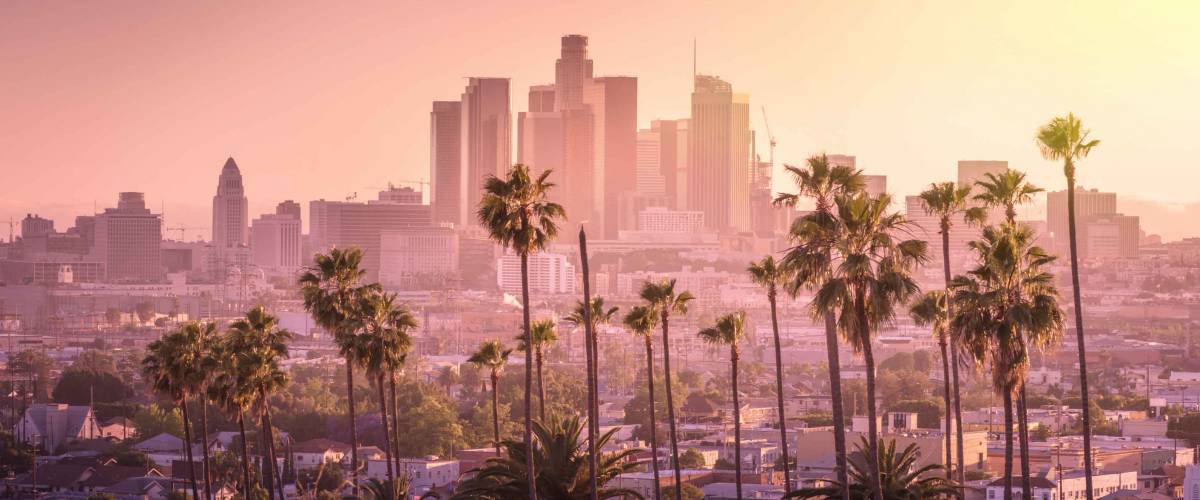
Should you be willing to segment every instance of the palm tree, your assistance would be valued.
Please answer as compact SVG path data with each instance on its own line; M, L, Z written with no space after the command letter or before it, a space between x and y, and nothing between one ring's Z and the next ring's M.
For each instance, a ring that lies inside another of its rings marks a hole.
M277 486L281 498L285 498L282 479L277 466L276 440L270 413L270 397L285 388L289 382L288 372L282 367L282 362L289 357L288 345L294 334L279 327L278 318L268 313L261 305L250 310L241 318L230 325L226 347L235 352L245 378L243 382L257 394L264 446L270 465L263 475L269 475Z
M357 362L357 353L351 348L358 333L353 310L357 302L356 297L363 292L360 283L365 273L361 268L362 251L356 248L344 249L333 248L326 254L317 254L312 265L298 280L306 309L312 316L316 324L333 335L345 359L348 403L348 413L350 434L352 486L354 494L358 495L359 479L358 443L355 410L354 381L354 366Z
M672 379L670 363L669 321L672 313L679 314L687 314L689 302L695 299L689 291L675 292L676 279L670 279L659 282L645 282L639 296L646 302L646 307L659 316L662 328L663 348L664 380L666 391L669 435L671 447L671 455L674 472L674 484L681 484L682 474L679 462L678 441L672 391ZM681 489L675 488L676 500L681 500ZM653 377L652 373L647 375Z
M938 228L942 243L942 263L945 288L949 289L952 280L950 258L950 232L954 224L960 220L969 226L981 224L986 217L986 211L979 207L967 206L971 191L971 186L957 186L952 182L934 183L919 195L923 207L927 214L938 218ZM942 352L944 377L948 383L952 380L954 426L957 443L956 451L958 484L963 484L965 480L963 437L959 376L959 350L953 331L944 331L939 341ZM953 317L953 302L944 302L945 309L944 318ZM947 398L947 432L949 435L950 401ZM948 362L946 355L948 342L953 344ZM947 458L948 473L953 461ZM952 373L945 373L948 364Z
M401 368L412 345L408 330L417 326L416 320L405 306L396 303L396 295L383 292L365 293L360 299L359 311L365 320L365 333L362 337L365 356L361 359L364 369L368 376L374 379L377 387L384 438L384 448L389 483L395 481L392 448L394 426L389 426L388 415L389 402L385 394L386 382L396 370Z
M792 487L789 462L790 458L787 435L784 405L784 382L780 336L777 315L777 287L787 279L783 270L777 266L773 256L768 255L757 262L753 262L747 270L755 283L766 289L771 315L771 321L774 343L776 374L777 409L781 439L782 453L785 458L784 467L785 491L790 491Z
M791 174L796 186L796 193L779 193L774 200L774 205L794 209L804 198L811 198L815 204L814 212L817 220L827 222L833 218L834 198L841 194L857 192L863 189L864 181L860 171L848 166L831 164L825 154L809 157L804 168L785 165L785 169ZM795 276L787 288L794 294L802 288L814 289L823 285L831 273L832 257L832 235L815 231L830 224L811 225L798 222L793 225L790 236L796 250L809 255L805 260L811 265L805 274ZM844 484L848 483L847 450L845 439L845 416L842 400L837 331L835 318L831 312L824 317L834 435L835 455L838 480ZM789 251L789 257L784 259L795 261L794 251Z
M1090 400L1087 382L1088 373L1086 360L1083 318L1078 266L1075 201L1076 179L1076 163L1089 155L1091 150L1100 144L1099 140L1089 139L1090 130L1083 128L1081 120L1069 112L1066 117L1057 117L1038 129L1036 140L1043 157L1049 160L1063 160L1063 169L1067 182L1067 197L1068 229L1075 326L1077 339L1082 407L1085 477L1087 500L1093 500L1093 470L1091 444Z
M500 374L506 365L512 349L507 349L497 340L484 341L467 361L481 370L487 369L492 386L492 407L494 440L497 456L501 454L501 445L498 415L498 383Z
M185 439L185 455L187 460L193 498L200 498L194 464L191 422L187 406L187 398L194 394L194 390L203 383L206 371L200 349L200 327L179 329L152 342L147 348L146 354L142 362L142 374L153 391L166 398L181 409Z
M588 454L583 448L580 438L583 426L576 416L564 418L552 417L549 422L535 422L535 428L540 446L534 450L532 461L523 443L509 440L502 443L506 451L505 456L488 459L483 466L473 471L474 476L459 483L450 499L497 500L520 498L529 495L530 485L526 461L539 463L538 474L534 482L540 497L568 500L584 500L594 495L598 498L643 498L635 491L623 488L609 488L604 486L620 475L637 467L631 457L641 450L629 449L601 455L598 465L597 491L593 492L589 478ZM612 429L598 439L597 447L602 449L609 441L617 429Z
M653 310L645 306L636 306L624 317L623 322L630 331L643 339L646 351L648 396L649 400L649 419L651 448L650 452L654 484L654 499L659 500L660 473L658 459L657 422L655 415L654 368L653 339L653 332L658 324L658 317Z
M208 386L208 398L222 411L238 423L241 442L240 456L242 469L243 498L251 498L252 489L248 443L245 428L245 414L252 408L258 392L245 381L245 374L237 352L228 345L227 338L222 338L213 348L212 355L215 365L214 374Z
M991 360L993 389L1002 397L1005 409L1006 433L1005 466L1005 500L1012 500L1013 434L1013 395L1023 383L1027 372L1030 348L1043 349L1060 340L1063 321L1053 276L1042 269L1055 259L1033 244L1034 232L1025 225L1005 224L999 227L986 227L979 241L970 242L972 249L978 254L979 264L966 275L955 279L953 301L961 306L952 320L952 327L960 331L964 342L978 360ZM1025 488L1026 497L1031 493Z
M880 448L877 457L883 479L883 498L887 500L945 498L958 498L957 485L951 481L942 477L938 470L944 468L938 464L931 464L921 467L917 467L920 450L916 444L910 444L897 454L895 440L889 440L886 445ZM845 483L835 482L829 486L803 489L784 495L784 499L817 499L850 498L854 500L866 500L872 498L870 482L871 476L870 468L859 460L853 460L851 464L851 483L849 488L844 487ZM866 454L869 446L865 441L858 446L862 453Z
M801 227L817 227L814 233L832 235L831 252L827 254L818 242L812 242L789 251L788 259L802 277L825 267L826 256L832 256L838 264L832 267L830 277L816 290L811 309L814 319L835 312L838 328L851 344L855 351L862 354L866 368L868 433L872 466L878 443L875 361L872 344L876 330L894 318L897 305L906 303L919 289L912 274L914 267L925 259L926 242L914 239L900 241L895 237L909 232L909 224L903 215L889 211L891 197L885 194L875 197L860 193L838 195L835 200L837 215L833 218L825 218L814 211L800 220ZM873 468L877 497L882 494L877 468Z
M1008 225L1016 225L1016 205L1032 202L1035 194L1042 192L1043 190L1027 182L1023 172L1009 169L1000 174L987 173L984 180L977 181L976 185L983 190L973 198L990 208L999 207L1004 209L1005 221ZM1022 383L1017 389L1016 404L1016 415L1020 446L1023 494L1026 499L1031 498L1032 494L1029 449L1029 437L1027 420L1026 393L1026 386Z
M586 380L589 404L588 413L588 436L589 440L596 438L599 432L598 363L599 355L597 334L598 326L602 324L609 324L618 311L617 307L606 308L604 299L600 297L592 297L589 302L590 306L585 309L582 301L577 301L572 311L564 318L577 328L583 327L585 334L585 347L587 376Z
M560 204L548 201L549 191L554 185L546 180L553 171L548 169L535 178L531 176L529 167L517 163L504 179L489 174L484 183L484 193L478 207L477 218L492 239L515 252L520 257L522 276L522 298L523 328L527 343L531 335L530 300L528 277L528 256L545 248L558 234L558 221L565 219L565 211ZM533 449L532 406L533 351L526 350L524 417L525 427L524 438L527 449ZM534 477L534 462L527 463L529 477ZM532 500L537 498L536 489L531 489L528 497Z
M946 302L946 293L942 290L932 290L923 294L916 299L910 307L910 314L915 323L919 326L927 326L932 328L934 335L938 340L942 356L944 388L943 395L946 409L947 409L945 426L946 430L946 453L945 460L947 479L953 480L952 439L952 429L953 415L951 403L951 387L947 337L949 336L948 329L948 306Z
M703 342L717 346L729 346L730 354L735 444L734 460L736 491L738 500L742 499L742 482L741 473L742 465L740 411L740 403L738 387L738 365L740 354L739 342L744 338L745 311L737 311L718 318L714 326L700 330L697 335ZM785 465L788 460L785 455Z
M533 322L531 326L531 338L534 352L536 376L539 396L539 420L546 421L545 409L545 400L546 396L543 376L544 350L555 343L558 339L554 319L544 319ZM524 336L516 338L518 345L518 351L524 352L529 348L526 344Z

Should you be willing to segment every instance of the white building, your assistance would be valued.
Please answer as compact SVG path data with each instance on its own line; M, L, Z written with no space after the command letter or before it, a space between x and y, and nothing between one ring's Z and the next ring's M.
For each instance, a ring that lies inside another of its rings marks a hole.
M1183 487L1183 496L1184 500L1200 500L1200 465L1188 465L1185 469L1185 477Z
M457 480L460 473L460 464L459 460L440 459L434 455L422 458L401 458L399 474L407 474L412 494L421 494L431 489L444 486ZM387 460L368 460L366 472L368 478L383 479L387 477Z
M702 231L704 220L704 213L700 211L692 211L670 210L664 207L648 207L638 212L638 231L654 233L696 233Z
M102 436L101 430L90 406L59 404L42 404L38 403L27 408L22 419L17 422L12 430L16 439L29 444L36 444L43 450L53 453L60 446L73 440L98 438Z
M289 273L298 270L301 265L301 220L289 214L263 214L252 222L251 231L251 249L250 260L254 265L274 273Z
M1063 471L1061 478L1054 472L1045 477L1041 476L1031 477L1032 497L1036 500L1051 500L1060 498L1077 499L1086 497L1086 479L1082 470ZM1093 492L1096 499L1120 490L1139 490L1138 471L1113 472L1097 471L1093 476ZM1004 498L1004 479L1000 478L988 484L985 497L990 500ZM1022 492L1021 480L1014 478L1013 491L1014 496L1021 496Z
M576 273L575 268L564 255L546 252L539 252L528 256L529 285L531 293L556 294L574 294L576 289ZM515 295L521 293L521 261L519 256L514 253L508 253L500 258L497 263L497 284L502 291Z

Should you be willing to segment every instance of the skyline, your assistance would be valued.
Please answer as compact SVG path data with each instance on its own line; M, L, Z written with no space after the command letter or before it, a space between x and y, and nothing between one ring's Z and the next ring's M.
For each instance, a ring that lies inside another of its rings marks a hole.
M1051 20L1062 19L1072 7L929 5L919 10L879 4L868 12L841 12L836 4L730 6L639 5L640 16L624 16L620 5L565 6L539 2L521 7L483 5L455 18L460 6L419 6L419 13L384 4L332 12L317 4L282 11L271 6L145 7L134 10L38 4L0 5L0 58L15 76L0 82L0 127L0 159L9 189L0 205L0 220L38 213L66 228L74 215L106 207L119 191L145 191L149 209L167 211L167 226L208 226L212 179L228 155L241 165L252 219L284 200L340 200L354 191L365 197L389 183L429 178L429 102L457 98L468 75L512 78L512 114L525 110L527 87L552 80L560 35L576 32L587 36L596 74L638 76L638 128L648 128L651 120L687 117L691 90L692 38L699 45L698 72L717 75L751 97L751 127L763 133L761 107L766 107L777 142L776 163L798 163L818 151L855 155L867 174L886 174L894 194L914 194L932 179L952 179L957 160L1004 159L1046 190L1063 190L1060 168L1039 158L1031 134L1047 116L1072 111L1085 117L1104 144L1079 173L1081 186L1120 193L1123 211L1143 216L1145 230L1173 239L1187 235L1179 221L1129 208L1127 203L1198 202L1191 192L1200 175L1189 169L1199 152L1186 126L1200 111L1187 90L1200 86L1200 66L1186 52L1200 43L1200 35L1164 26L1188 20L1189 4L1154 4L1151 12L1108 2L1057 33L1046 32ZM1072 40L1059 56L1030 61L1048 46ZM1135 163L1149 163L1159 176L1147 176ZM427 17L429 22L405 23L402 15ZM961 42L948 45L935 32ZM467 34L438 37L455 29ZM652 21L670 17L669 27Z

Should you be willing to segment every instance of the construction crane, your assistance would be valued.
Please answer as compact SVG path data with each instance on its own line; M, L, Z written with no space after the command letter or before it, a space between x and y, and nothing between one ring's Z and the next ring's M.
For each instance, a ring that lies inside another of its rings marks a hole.
M773 170L774 164L774 154L776 143L775 137L773 135L769 126L769 122L767 117L765 106L761 107L764 121L764 126L768 136L770 150L769 151L769 163Z
M179 241L186 242L186 232L190 230L196 230L209 229L206 227L185 227L182 226L178 227L168 227L164 229L167 231L179 231Z

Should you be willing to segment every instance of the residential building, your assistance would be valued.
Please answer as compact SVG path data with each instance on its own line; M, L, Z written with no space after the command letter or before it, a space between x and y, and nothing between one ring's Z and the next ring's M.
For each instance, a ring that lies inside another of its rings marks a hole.
M12 429L12 435L18 440L31 445L35 444L44 451L53 453L61 446L76 440L101 438L102 432L91 407L84 405L72 405L52 403L35 403L26 409L21 419L17 421Z

